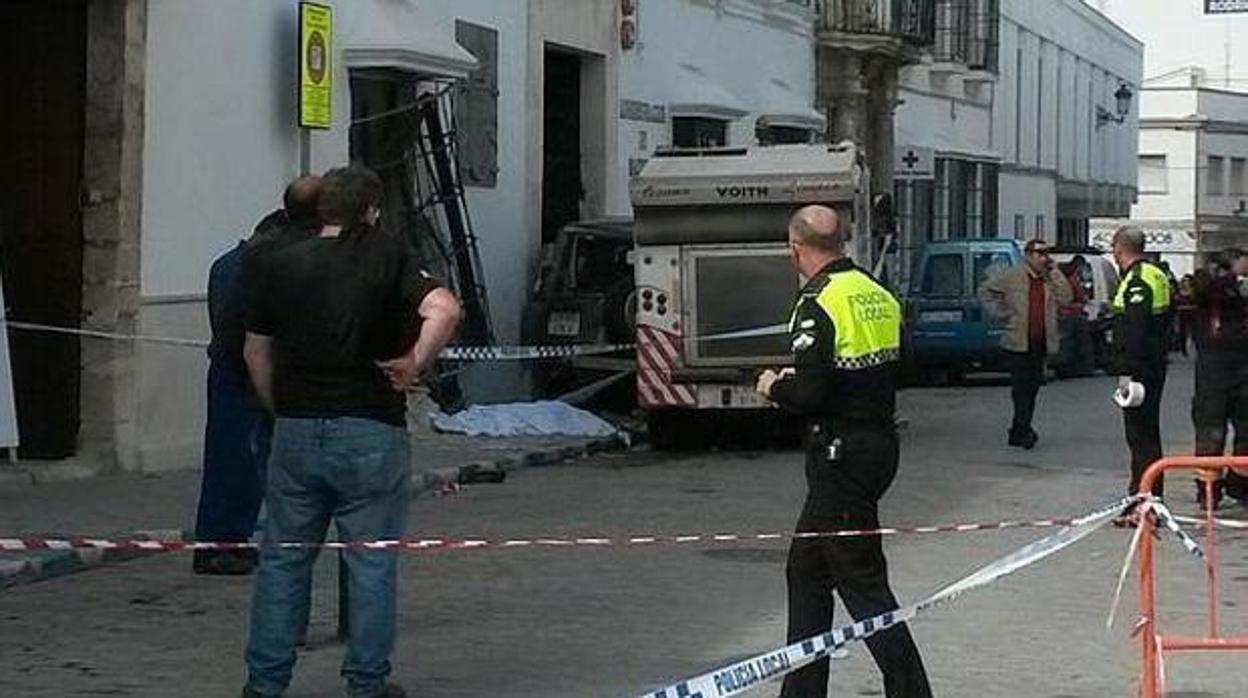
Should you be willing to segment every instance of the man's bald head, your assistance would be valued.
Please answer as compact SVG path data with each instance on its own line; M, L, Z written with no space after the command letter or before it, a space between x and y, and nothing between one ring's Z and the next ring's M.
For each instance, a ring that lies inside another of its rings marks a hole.
M321 187L321 177L314 175L308 175L298 178L289 184L284 194L283 205L288 216L291 221L308 221L316 218Z
M1145 253L1146 249L1146 235L1141 229L1131 226L1124 226L1117 229L1113 236L1112 243L1114 247L1120 248L1125 252L1132 254L1141 255Z
M846 241L838 215L832 208L820 205L812 205L801 208L792 216L789 226L789 241L811 248L838 255L843 253Z

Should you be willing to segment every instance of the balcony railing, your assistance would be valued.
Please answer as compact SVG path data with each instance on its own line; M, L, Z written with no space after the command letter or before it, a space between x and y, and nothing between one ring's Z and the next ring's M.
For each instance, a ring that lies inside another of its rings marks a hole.
M848 34L861 34L896 38L920 46L930 46L935 42L936 9L937 0L819 0L821 29Z

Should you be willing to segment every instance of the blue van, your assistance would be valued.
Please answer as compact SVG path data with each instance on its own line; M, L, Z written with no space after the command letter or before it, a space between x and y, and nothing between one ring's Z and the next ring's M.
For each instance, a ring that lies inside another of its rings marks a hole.
M921 248L916 258L906 299L905 341L902 346L909 369L920 371L940 370L956 378L971 370L993 370L1001 367L1002 351L999 344L1003 329L1001 323L987 314L978 297L979 288L988 278L1023 261L1023 250L1015 240L986 238L956 240L928 243Z

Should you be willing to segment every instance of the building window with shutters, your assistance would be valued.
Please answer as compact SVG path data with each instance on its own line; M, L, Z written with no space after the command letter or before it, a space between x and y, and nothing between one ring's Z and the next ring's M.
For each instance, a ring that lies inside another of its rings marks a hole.
M1138 178L1140 194L1168 194L1168 171L1167 156L1163 154L1141 154L1138 158Z
M455 103L455 114L459 135L461 180L466 187L493 188L497 186L498 164L498 31L457 19L455 27L457 43L477 59L478 67L467 79L459 83Z
M982 219L981 236L987 238L995 238L999 236L999 165L992 163L981 163L978 165L982 182L981 188L982 206Z
M1059 218L1057 244L1062 247L1087 247L1089 243L1089 223L1088 219L1066 218Z
M1225 194L1225 158L1218 156L1209 156L1207 160L1206 191L1206 196L1221 196Z
M929 180L898 180L895 184L895 204L897 231L902 240L920 241L925 240L934 240L933 218L934 214L934 193L935 181Z
M1245 158L1231 158L1230 165L1230 178L1229 193L1234 196L1243 196L1248 195L1248 181L1246 181L1245 166L1246 162Z
M962 160L938 158L936 162L936 175L934 184L933 221L931 239L936 240L987 237L996 237L999 218L998 211L999 167L994 163L985 163Z
M998 71L999 35L999 0L938 0L935 11L936 31L934 54L937 60L964 64L972 70Z

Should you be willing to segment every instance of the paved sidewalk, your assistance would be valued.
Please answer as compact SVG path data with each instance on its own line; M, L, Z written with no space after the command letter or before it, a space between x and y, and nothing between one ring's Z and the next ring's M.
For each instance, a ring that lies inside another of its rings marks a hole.
M30 464L0 465L0 537L124 536L176 541L193 528L201 473L194 463L181 470L148 475L136 474L96 476L90 467ZM418 495L440 492L451 485L522 468L542 466L628 446L626 436L600 438L544 437L485 438L435 433L421 429L413 429L413 494ZM142 556L136 551L75 550L0 554L0 588L44 580Z

